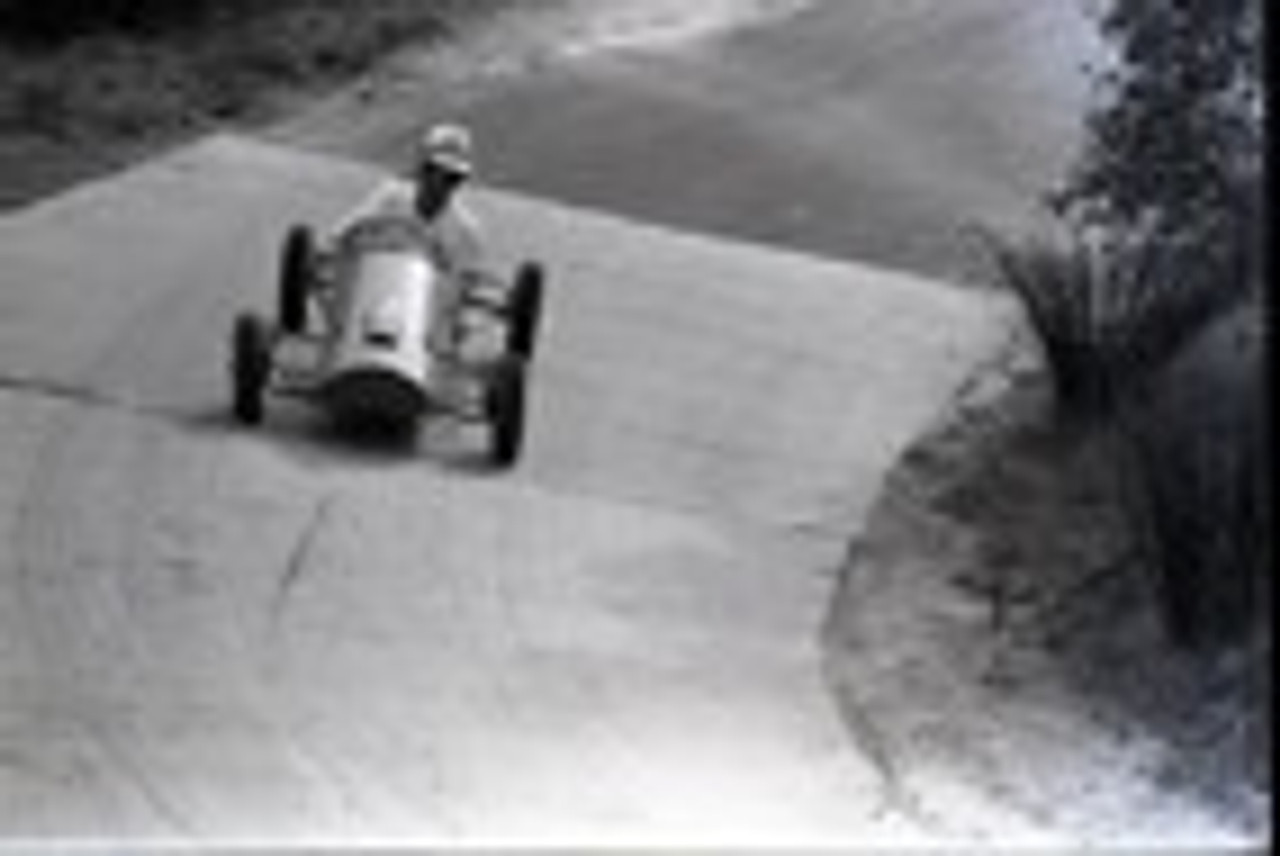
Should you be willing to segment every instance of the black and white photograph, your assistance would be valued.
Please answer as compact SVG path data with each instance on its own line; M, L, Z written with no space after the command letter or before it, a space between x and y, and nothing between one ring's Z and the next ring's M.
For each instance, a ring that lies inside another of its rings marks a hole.
M0 0L0 854L733 853L1269 852L1271 844L1271 433L1269 391L1266 14L1263 0Z

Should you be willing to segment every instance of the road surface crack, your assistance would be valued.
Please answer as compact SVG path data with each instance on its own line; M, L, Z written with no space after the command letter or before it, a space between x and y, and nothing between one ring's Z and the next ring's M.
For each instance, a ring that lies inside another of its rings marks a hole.
M278 629L286 613L294 591L310 566L315 544L323 530L337 499L336 495L330 494L318 500L314 505L307 521L300 531L298 538L289 555L271 602L270 613L272 630Z
M109 393L76 383L18 375L0 375L0 392L45 399L49 401L65 403L80 407L111 411L145 417L158 417L163 418L165 414L156 408L125 400Z
M189 837L193 832L186 823L180 810L168 799L163 790L153 779L146 767L145 762L138 753L126 750L100 725L83 722L82 727L123 778L134 786L135 793L148 805L158 819L179 835Z
M129 405L113 399L99 391L70 383L24 376L2 375L0 379L0 391L23 395L29 395L69 402L86 406L130 409Z

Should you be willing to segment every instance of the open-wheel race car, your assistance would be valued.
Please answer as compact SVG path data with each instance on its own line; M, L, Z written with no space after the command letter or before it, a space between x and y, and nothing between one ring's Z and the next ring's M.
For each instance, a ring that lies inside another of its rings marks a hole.
M446 275L423 244L418 224L403 217L384 215L361 219L323 247L308 226L294 226L287 235L280 256L276 317L270 321L254 313L242 313L235 319L231 347L232 404L236 419L251 426L263 422L268 395L299 397L322 405L342 424L372 423L413 432L424 417L443 415L490 426L488 455L497 466L513 466L520 454L524 435L527 385L544 298L545 270L535 262L522 263L510 280L489 274Z

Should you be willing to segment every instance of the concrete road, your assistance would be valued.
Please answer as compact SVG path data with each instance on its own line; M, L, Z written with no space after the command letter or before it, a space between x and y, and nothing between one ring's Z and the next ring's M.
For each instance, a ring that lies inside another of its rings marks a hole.
M536 254L554 273L527 460L515 474L497 476L468 465L470 436L432 425L416 451L381 448L334 436L305 408L278 406L261 432L232 427L226 416L225 333L238 307L271 305L275 245L284 223L338 216L378 178L369 169L224 137L0 220L0 835L57 837L386 841L787 844L916 840L933 834L896 813L871 762L838 717L822 680L817 636L840 555L890 464L1004 333L1000 307L908 276L697 238L503 193L479 194L506 263Z
M475 126L484 174L497 185L686 228L924 273L953 282L989 277L985 260L965 231L977 224L1024 230L1043 193L1061 181L1078 149L1088 83L1081 66L1101 56L1092 25L1081 11L1087 0L820 0L798 15L716 38L699 38L642 49L590 51L570 37L580 28L574 16L559 28L540 21L467 47L465 58L403 60L370 84L286 122L273 132L282 141L403 167L425 116L453 115ZM616 37L596 41L646 44L646 27L626 23L626 8L664 5L620 2L617 23L592 0L581 1ZM727 2L669 16L698 25Z

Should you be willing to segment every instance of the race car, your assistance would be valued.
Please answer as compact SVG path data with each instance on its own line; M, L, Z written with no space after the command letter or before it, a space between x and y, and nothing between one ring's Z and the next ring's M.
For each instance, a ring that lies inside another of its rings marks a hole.
M360 220L322 247L310 226L293 226L282 243L279 265L277 312L272 322L250 311L236 317L231 340L232 411L247 426L263 422L268 395L297 397L320 404L342 424L372 423L413 432L424 417L445 415L467 422L487 423L490 428L488 454L493 463L506 467L516 464L523 444L528 378L542 312L546 279L543 267L533 261L520 264L511 280L492 275L447 276L422 244L417 224L403 217L381 215Z

